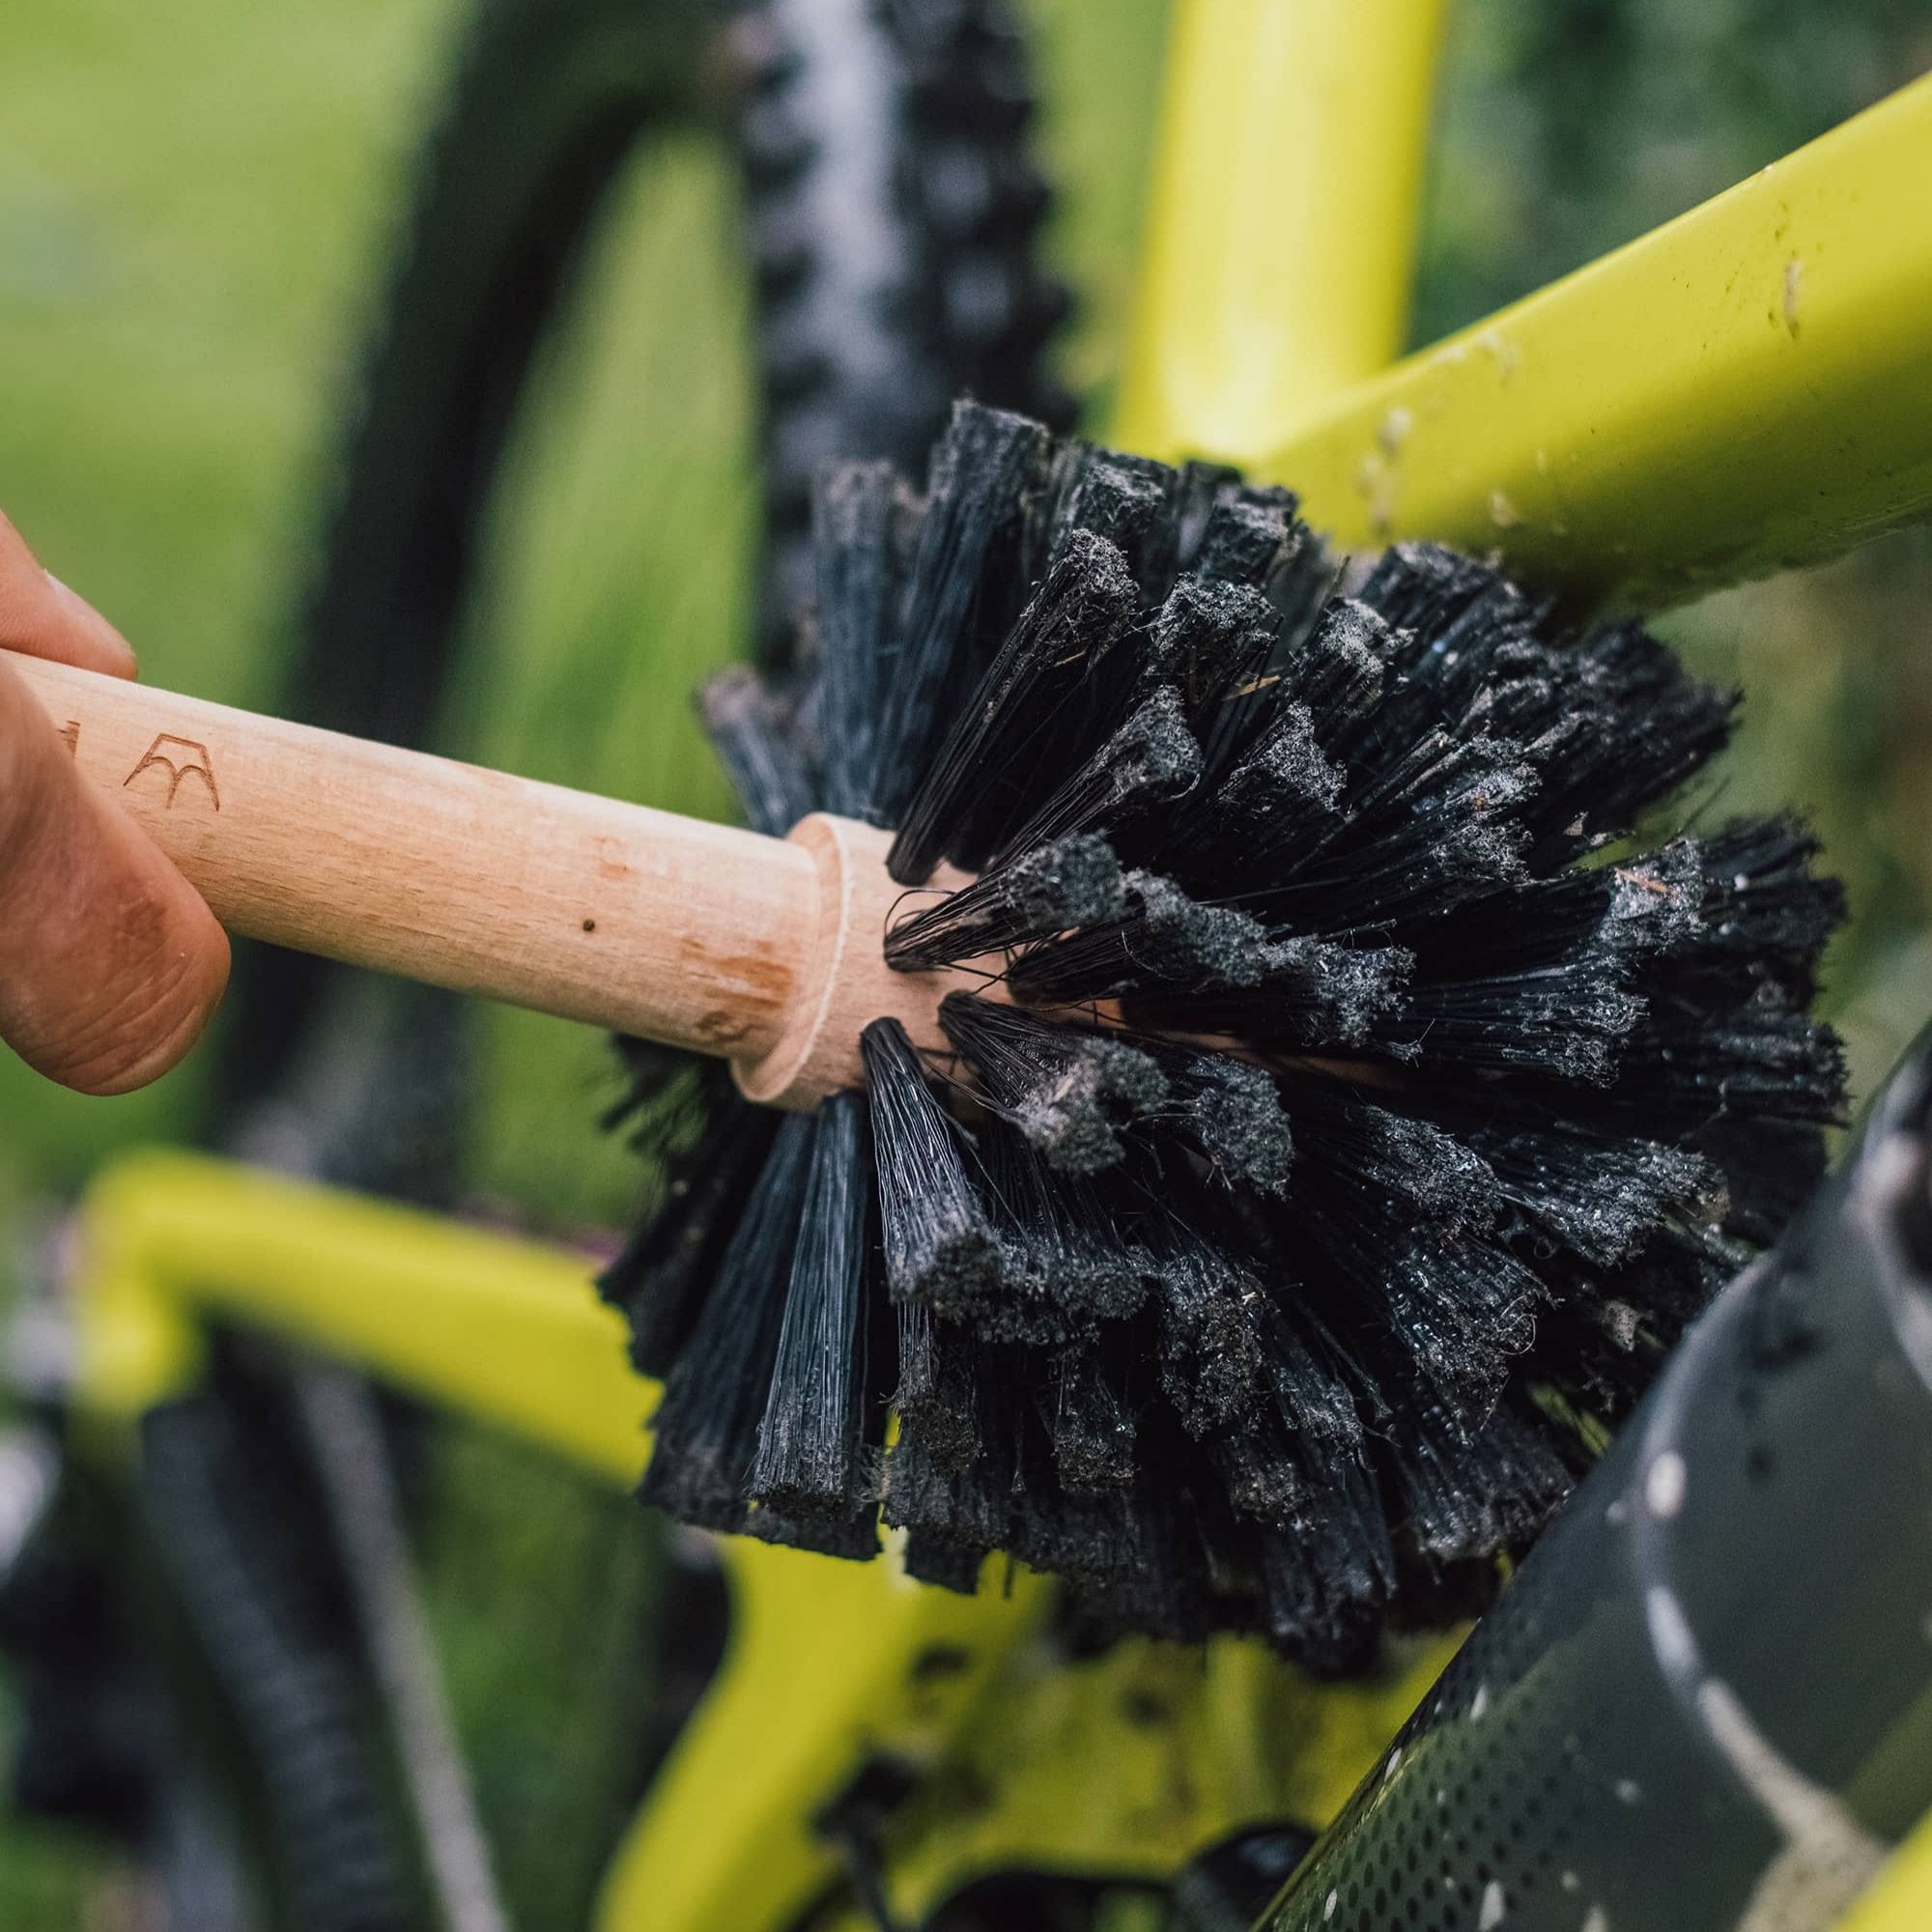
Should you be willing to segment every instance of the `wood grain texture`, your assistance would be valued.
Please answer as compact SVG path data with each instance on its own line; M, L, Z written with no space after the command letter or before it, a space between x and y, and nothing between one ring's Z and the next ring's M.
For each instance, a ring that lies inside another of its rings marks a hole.
M821 983L810 951L821 923L819 867L805 846L266 718L10 653L87 776L110 794L156 839L233 932L735 1060L757 1061L779 1044L804 988Z

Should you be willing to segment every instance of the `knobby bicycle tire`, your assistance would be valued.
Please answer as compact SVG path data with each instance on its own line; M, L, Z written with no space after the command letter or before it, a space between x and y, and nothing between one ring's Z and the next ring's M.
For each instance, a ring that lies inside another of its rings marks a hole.
M737 127L755 285L766 520L759 639L765 661L782 660L810 591L810 488L819 465L836 458L885 458L917 476L960 392L1068 427L1074 403L1046 370L1045 348L1069 308L1066 290L1039 268L1037 246L1051 193L1029 150L1034 102L1024 38L1004 0L756 0L739 14L733 35L744 76Z

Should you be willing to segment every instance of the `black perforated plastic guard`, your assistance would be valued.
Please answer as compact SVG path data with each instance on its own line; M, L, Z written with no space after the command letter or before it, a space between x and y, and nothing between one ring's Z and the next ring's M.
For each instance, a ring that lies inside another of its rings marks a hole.
M1264 1921L1271 1932L1812 1932L1836 1922L1886 1851L1932 1804L1932 1721L1911 1721L1932 1687L1932 1212L1927 1161L1928 1053L1923 1042L1877 1104L1855 1155L1773 1255L1735 1283L1690 1334L1653 1393Z

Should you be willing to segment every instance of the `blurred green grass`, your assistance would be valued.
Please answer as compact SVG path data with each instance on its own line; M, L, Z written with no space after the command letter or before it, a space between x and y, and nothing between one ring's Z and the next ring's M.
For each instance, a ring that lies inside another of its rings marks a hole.
M0 498L56 568L128 630L154 680L222 699L266 701L327 478L333 428L395 221L408 156L429 112L465 0L314 0L271 10L239 0L11 0L0 25ZM445 742L508 767L701 810L725 807L684 696L698 671L737 648L755 516L732 186L717 154L682 139L641 156L612 210L571 331L542 365L494 519L469 676ZM1448 328L1690 203L1842 116L1932 59L1921 9L1902 0L1553 0L1545 8L1465 0L1459 10L1424 240L1417 334ZM1824 572L1734 592L1671 620L1700 664L1750 686L1747 723L1716 809L1795 799L1816 814L1858 918L1832 969L1861 1081L1874 1076L1932 1005L1925 856L1932 704L1922 612L1932 567L1921 532ZM598 1687L564 1649L539 1653L556 1600L524 1586L569 1568L573 1603L596 1603L603 1507L506 1445L457 1435L440 1453L427 1571L491 1815L517 1820L518 1896L555 1896L576 1855L555 1841L571 1792L611 1774L545 1749L545 1725L594 1718ZM1066 189L1052 244L1083 300L1065 363L1101 423L1122 335L1165 0L1032 0L1050 157ZM595 1036L497 1011L486 1027L487 1081L469 1170L478 1187L555 1223L621 1218L635 1183L627 1161L591 1128L612 1074ZM0 1057L0 1272L19 1206L69 1190L112 1148L174 1131L194 1113L196 1065L127 1101L78 1102ZM0 1922L11 1930L120 1920L99 1861L61 1834L0 1828Z
M268 10L242 0L10 0L0 31L0 498L50 566L112 614L136 643L149 677L215 698L249 699L272 690L272 647L308 530L317 466L393 202L390 187L434 87L453 0L350 0ZM0 1057L0 1189L71 1184L110 1147L168 1130L187 1107L197 1066L138 1096L90 1105L53 1092Z

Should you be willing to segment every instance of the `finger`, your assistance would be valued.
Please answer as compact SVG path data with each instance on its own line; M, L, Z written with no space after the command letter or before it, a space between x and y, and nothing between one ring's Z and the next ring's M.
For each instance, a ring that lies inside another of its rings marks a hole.
M118 676L132 678L136 668L134 652L115 627L74 592L42 568L14 526L0 512L0 646Z
M227 938L197 894L133 822L81 779L50 719L12 668L0 663L0 1036L33 1066L56 1081L89 1094L119 1094L143 1086L179 1062L199 1037L221 995L230 964Z

